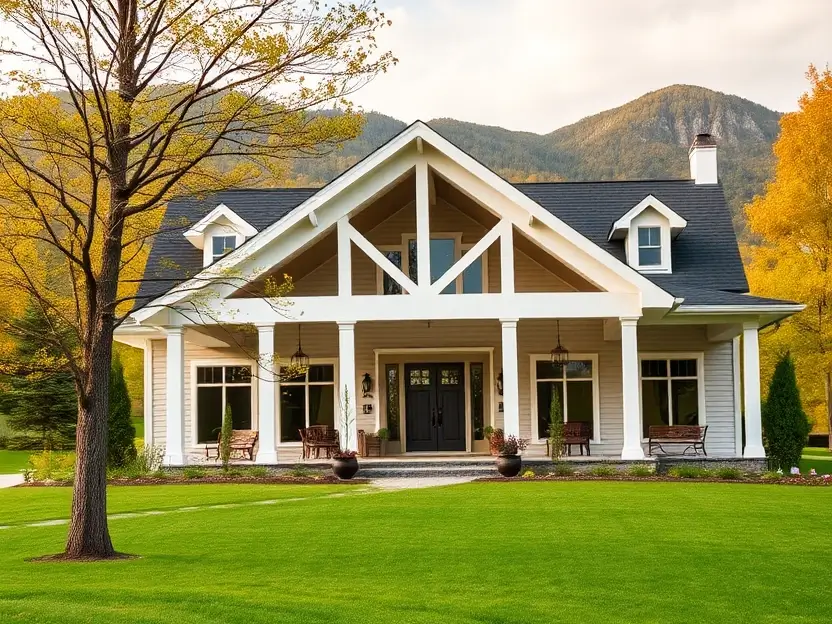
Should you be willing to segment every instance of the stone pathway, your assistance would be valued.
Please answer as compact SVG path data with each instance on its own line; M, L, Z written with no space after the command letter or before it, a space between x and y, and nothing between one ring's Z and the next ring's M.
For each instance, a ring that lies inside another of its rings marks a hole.
M173 514L185 513L216 509L229 509L247 507L274 505L309 500L319 500L380 493L415 488L420 488L453 485L470 482L474 477L427 477L423 478L381 478L371 481L370 488L334 493L322 496L300 497L273 499L240 503L226 503L198 506L189 506L166 510L153 510L119 513L107 515L109 520L117 520ZM14 525L0 525L0 530L68 525L70 519L55 519ZM0 487L8 487L22 482L22 475L0 475ZM5 477L12 477L18 480L3 486Z
M0 474L0 488L6 488L16 486L24 481L22 474Z

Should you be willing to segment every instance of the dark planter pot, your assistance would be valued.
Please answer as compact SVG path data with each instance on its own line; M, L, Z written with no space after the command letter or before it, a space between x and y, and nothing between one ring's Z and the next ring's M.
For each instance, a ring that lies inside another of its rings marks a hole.
M514 477L518 475L521 469L522 462L520 455L502 455L497 458L496 463L498 472L505 477Z
M355 457L350 457L346 458L334 458L332 462L332 468L333 472L339 479L346 480L352 479L357 473L359 468L357 458Z

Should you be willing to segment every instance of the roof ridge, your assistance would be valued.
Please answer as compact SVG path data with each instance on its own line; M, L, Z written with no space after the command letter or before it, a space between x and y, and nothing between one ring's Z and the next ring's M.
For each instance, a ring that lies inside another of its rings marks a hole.
M655 183L678 182L683 182L694 183L694 180L687 178L658 178L656 179L637 179L615 180L577 180L551 181L529 182L515 182L510 184L517 186L560 185L572 184L576 185L581 184L614 184L637 183Z

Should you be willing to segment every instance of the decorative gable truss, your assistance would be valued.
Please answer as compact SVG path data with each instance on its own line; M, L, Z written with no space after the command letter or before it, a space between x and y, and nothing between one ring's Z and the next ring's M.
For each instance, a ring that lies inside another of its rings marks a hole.
M612 318L641 316L643 308L671 309L674 298L555 217L537 203L418 121L260 234L189 281L132 315L139 323L166 324L175 319L177 309L187 311L193 292L212 287L225 304L211 316L217 323L266 323L328 321L541 318ZM337 233L338 295L290 298L288 313L276 313L271 302L256 298L232 298L235 289L218 278L232 270L255 280L322 239L334 229ZM431 281L430 252L430 200L432 175L439 175L498 219L494 225L436 281ZM417 275L415 281L394 264L351 223L351 219L396 185L415 177ZM594 287L596 292L515 293L514 275L514 237L518 232ZM441 295L442 291L455 280L491 246L500 242L500 293ZM353 295L351 249L353 244L402 287L407 296Z

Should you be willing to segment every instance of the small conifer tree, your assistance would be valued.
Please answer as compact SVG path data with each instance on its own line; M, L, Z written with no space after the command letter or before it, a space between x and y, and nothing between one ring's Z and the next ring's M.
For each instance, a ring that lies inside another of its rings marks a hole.
M787 472L793 467L799 466L801 455L811 429L811 425L803 409L796 378L794 364L790 354L786 353L782 356L775 369L769 388L768 396L762 407L762 420L765 448L773 469L779 468Z
M109 467L122 467L134 460L138 454L135 445L135 438L136 432L132 422L132 406L124 374L124 369L120 360L117 356L113 359L110 376L107 455Z
M555 383L552 383L552 390L550 403L549 424L549 443L551 454L553 461L557 461L562 457L564 449L564 435L563 412L559 395Z
M225 410L221 428L219 453L223 469L227 471L229 466L232 449L231 445L233 433L232 407L228 403Z

